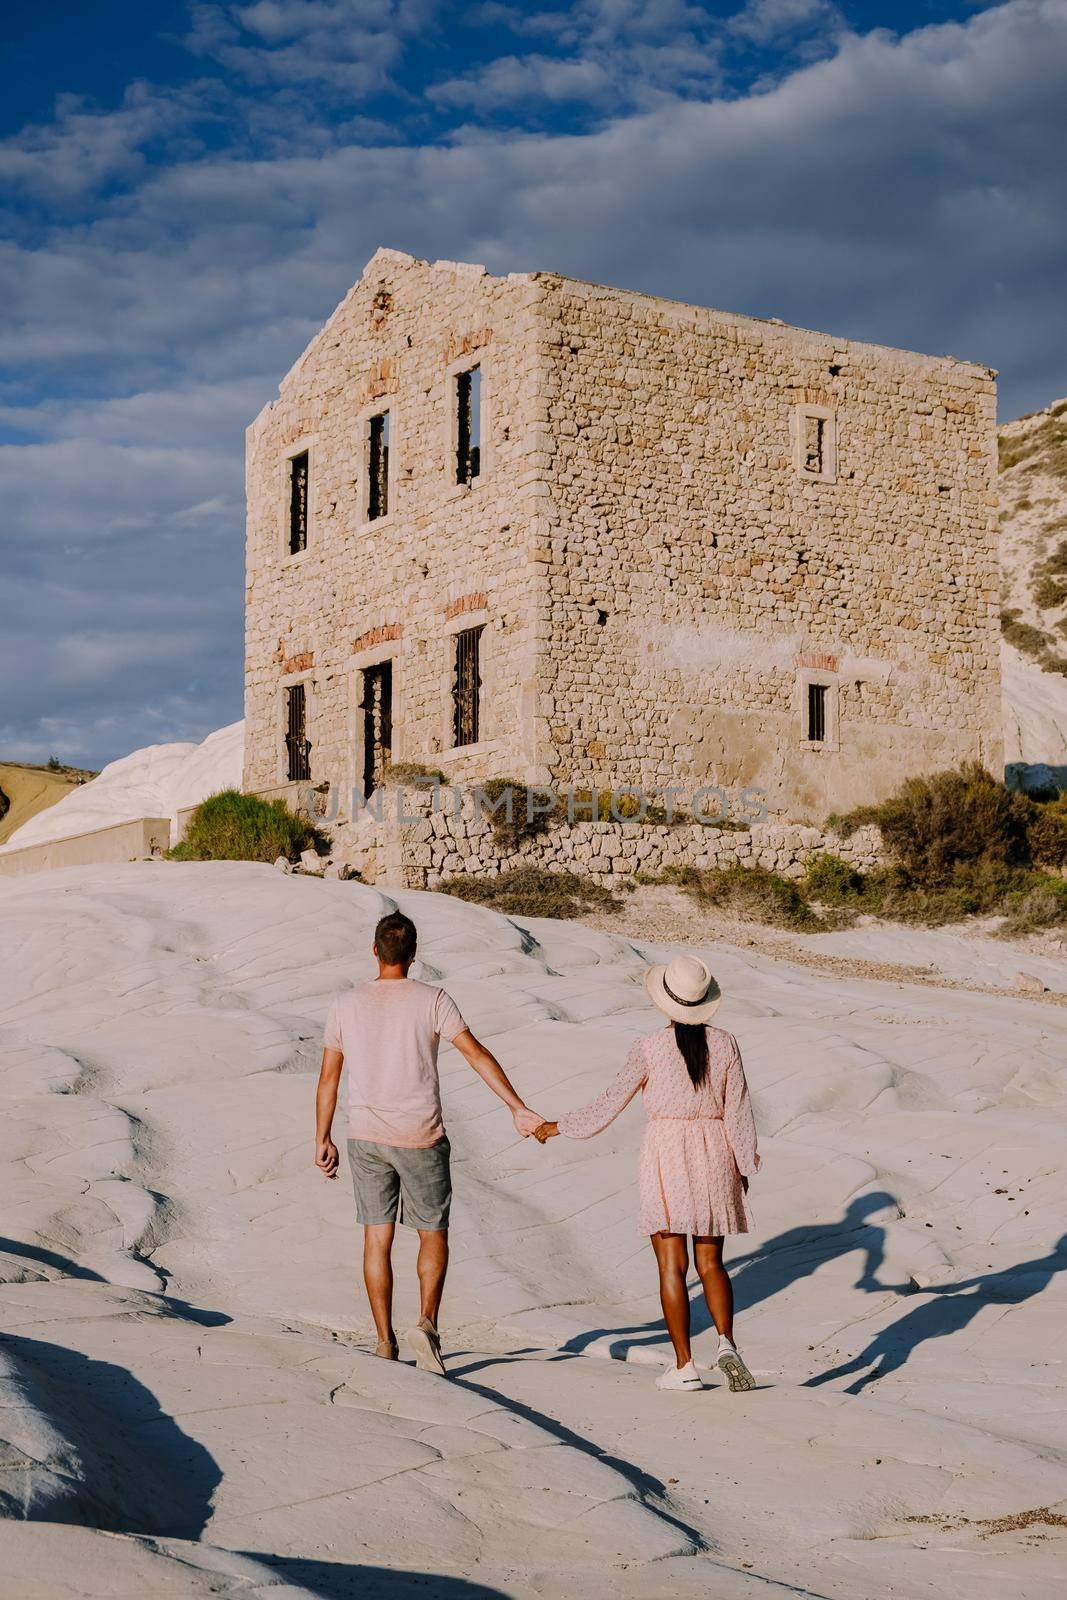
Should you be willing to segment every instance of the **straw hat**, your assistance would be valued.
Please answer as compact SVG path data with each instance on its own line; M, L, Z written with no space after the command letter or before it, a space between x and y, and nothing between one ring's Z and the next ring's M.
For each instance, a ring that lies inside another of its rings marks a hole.
M652 966L645 975L646 989L654 1004L675 1022L698 1025L708 1022L723 998L718 984L706 965L696 957L678 954L668 964Z

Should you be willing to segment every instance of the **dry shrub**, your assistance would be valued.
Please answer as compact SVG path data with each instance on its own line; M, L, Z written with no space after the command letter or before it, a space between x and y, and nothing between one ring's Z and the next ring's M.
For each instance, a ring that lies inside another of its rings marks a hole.
M958 864L1026 864L1030 858L1026 832L1032 804L1023 796L1009 790L973 761L956 770L908 779L891 797L876 805L858 808L849 814L852 823L876 822L889 852L911 880L929 885L949 880Z
M797 884L765 868L758 866L745 867L736 862L723 869L678 868L665 870L658 881L674 883L693 895L699 904L726 911L734 915L767 925L801 931L810 931L825 926L811 909Z
M530 867L521 867L501 873L491 879L466 876L444 879L439 886L440 890L463 900L480 904L508 916L540 916L570 919L595 911L617 911L623 903L605 887L575 873Z

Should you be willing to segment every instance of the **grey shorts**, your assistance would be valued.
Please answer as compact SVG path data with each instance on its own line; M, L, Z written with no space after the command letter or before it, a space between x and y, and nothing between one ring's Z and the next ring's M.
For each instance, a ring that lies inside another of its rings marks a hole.
M359 1222L366 1226L397 1222L424 1231L438 1231L447 1229L451 1199L450 1144L446 1135L430 1147L410 1148L352 1139L347 1141Z

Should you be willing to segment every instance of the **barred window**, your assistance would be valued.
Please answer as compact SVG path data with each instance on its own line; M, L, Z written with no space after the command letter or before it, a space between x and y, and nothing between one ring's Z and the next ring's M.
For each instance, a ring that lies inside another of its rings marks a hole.
M391 758L392 730L392 662L386 661L362 671L363 691L360 709L363 717L363 794L368 798L380 784L385 770Z
M289 781L305 781L310 779L310 745L306 735L306 695L305 686L303 682L287 686L285 693L287 776Z
M309 477L309 453L304 451L291 458L289 465L289 552L294 555L307 549Z
M827 685L813 682L809 682L807 686L806 721L805 737L810 741L823 743L827 737L827 704L828 690Z
M367 520L376 520L387 515L389 508L389 473L390 415L387 411L371 417L369 421Z
M480 672L480 638L484 628L480 626L462 631L455 635L455 652L453 686L453 742L456 747L477 743L479 738L481 677Z

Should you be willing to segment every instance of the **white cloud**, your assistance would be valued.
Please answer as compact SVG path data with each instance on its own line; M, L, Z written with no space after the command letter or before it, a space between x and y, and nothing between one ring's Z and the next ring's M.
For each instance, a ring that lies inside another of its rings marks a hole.
M814 34L831 35L845 32L847 26L840 10L831 0L748 0L747 5L729 21L730 31L757 44L767 45L798 34Z
M432 22L437 0L260 0L248 5L203 0L192 7L193 26L185 41L196 54L215 60L250 83L262 85L308 86L316 84L346 98L358 99L389 85L409 39Z
M999 367L1008 412L1034 408L1067 388L1067 329L1061 307L1067 244L1067 171L1062 160L1067 10L1061 0L1016 0L968 20L907 35L844 36L830 57L753 96L655 101L640 114L617 115L586 135L470 133L437 145L339 145L251 160L220 152L130 174L126 193L104 204L93 222L56 228L0 250L9 360L60 380L63 396L39 406L8 384L0 426L34 441L0 451L0 492L4 498L15 625L0 638L0 670L27 688L3 748L28 750L43 716L65 716L101 740L113 704L131 721L128 745L98 744L100 758L140 742L152 714L178 737L207 730L188 709L200 704L219 725L239 712L242 582L241 452L243 427L379 244L485 263L494 271L548 268L859 337L975 358ZM99 655L89 682L46 642L69 631L91 639L109 631L134 646L110 667ZM282 37L283 16L258 13L259 38Z

